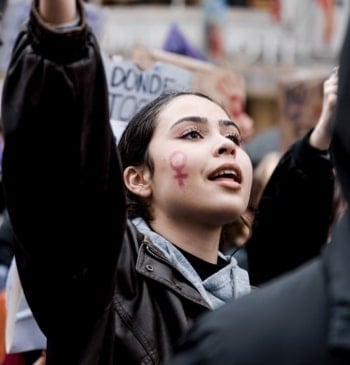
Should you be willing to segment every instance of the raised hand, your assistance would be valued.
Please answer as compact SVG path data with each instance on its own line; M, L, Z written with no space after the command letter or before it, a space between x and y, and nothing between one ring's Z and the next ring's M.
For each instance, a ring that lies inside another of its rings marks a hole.
M338 80L338 68L335 68L332 73L329 77L324 83L323 88L323 100L322 111L319 119L310 137L310 144L314 147L321 150L327 150L330 146L332 134L331 126L332 118L335 108L337 102Z

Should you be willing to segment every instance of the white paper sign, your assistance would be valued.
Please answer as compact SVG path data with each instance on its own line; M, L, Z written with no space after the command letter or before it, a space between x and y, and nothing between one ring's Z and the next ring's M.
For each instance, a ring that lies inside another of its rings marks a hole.
M107 57L105 54L104 59L109 92L110 119L122 122L127 123L131 118L141 107L161 94L162 91L171 89L182 90L188 90L192 84L192 73L180 67L165 63L157 62L152 68L145 70L140 69L135 63L120 56L114 57Z

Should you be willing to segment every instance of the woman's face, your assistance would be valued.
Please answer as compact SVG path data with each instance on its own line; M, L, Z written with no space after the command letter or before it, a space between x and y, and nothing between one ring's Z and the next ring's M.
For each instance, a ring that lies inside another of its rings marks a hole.
M149 156L153 162L154 170L151 176L151 187L150 202L153 216L156 221L160 217L185 220L208 225L220 225L230 222L240 216L247 208L252 182L252 164L247 154L240 146L240 133L236 125L221 107L211 101L199 96L191 95L184 95L175 98L165 106L159 115L158 122L149 146Z

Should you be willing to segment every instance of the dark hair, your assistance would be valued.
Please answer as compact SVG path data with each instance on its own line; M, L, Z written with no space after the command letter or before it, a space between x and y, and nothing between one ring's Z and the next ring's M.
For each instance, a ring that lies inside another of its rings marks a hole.
M158 117L160 113L167 104L174 99L180 96L187 95L193 95L205 98L215 103L215 101L203 93L191 91L181 91L167 90L141 108L128 123L118 143L122 164L124 169L129 166L139 166L143 164L147 165L153 174L153 164L148 153L148 147L158 121ZM126 195L127 199L128 217L132 219L136 217L141 217L148 222L152 219L151 213L147 204L136 195L131 192L127 189Z

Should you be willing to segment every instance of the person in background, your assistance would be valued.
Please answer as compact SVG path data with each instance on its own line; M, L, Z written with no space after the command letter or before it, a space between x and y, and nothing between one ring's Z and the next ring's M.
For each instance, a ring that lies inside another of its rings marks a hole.
M330 201L330 185L338 186L329 173L330 164L327 146L329 142L328 137L322 137L330 134L330 124L336 103L338 82L337 69L335 68L329 77L323 82L323 100L322 111L316 124L316 128L295 144L283 155L277 151L266 154L265 158L254 167L252 187L249 204L242 220L238 220L225 227L224 238L220 244L223 251L236 257L241 266L249 270L251 284L258 286L285 271L287 266L291 269L297 266L293 250L305 251L307 257L312 257L317 254L320 242L325 242L327 237L323 229L319 229L321 223L324 228L331 226L339 206L339 195L336 188ZM317 142L323 141L319 146L318 150L310 149L308 140L316 136L320 137ZM290 192L282 199L278 199L280 190ZM294 223L290 222L297 228L290 230L287 213ZM281 236L285 242L281 245ZM326 185L318 183L322 180ZM261 244L263 237L266 242ZM278 270L279 261L281 265Z
M266 128L263 130L255 133L245 144L245 149L250 157L254 168L257 167L267 154L276 152L280 152L281 148L281 129L280 125L276 124Z
M298 266L296 252L303 252L304 258L317 256L320 251L320 242L326 243L329 236L329 229L334 221L334 190L335 180L334 175L330 178L328 169L331 162L328 149L331 139L331 124L333 113L337 100L338 78L338 72L336 67L323 85L323 100L322 111L315 128L309 131L301 141L297 142L284 154L273 172L260 198L258 207L254 212L254 221L251 229L252 233L245 246L247 251L250 279L253 285L258 286L274 278L279 274L293 269ZM287 202L275 198L279 195L278 191L289 191ZM290 170L282 168L287 160L291 160ZM310 149L310 145L315 147L315 140L318 147L317 151ZM302 143L306 139L310 141L309 146ZM261 244L261 237L265 238L267 243ZM275 226L268 226L267 222L274 222ZM299 174L292 173L294 169L299 170ZM287 224L293 225L294 230ZM268 246L269 254L265 251ZM332 190L328 186L332 184ZM283 236L283 244L280 243ZM292 215L287 215L293 211ZM283 256L283 260L278 259Z
M252 185L252 164L241 144L240 130L223 108L205 95L189 91L167 91L142 108L129 122L116 148L109 120L108 93L102 59L97 42L86 22L82 2L73 0L39 0L33 2L27 26L19 33L5 80L2 102L5 141L3 176L6 202L14 232L14 249L19 275L27 301L40 328L47 339L46 364L116 364L122 361L128 364L163 363L170 358L175 344L201 314L249 293L251 288L247 271L239 267L235 258L224 255L218 250L224 226L240 218L247 208ZM328 231L334 179L331 161L323 156L323 150L329 147L330 138L327 119L292 147L277 169L281 177L273 181L278 187L270 197L277 204L263 207L251 235L266 248L259 260L270 258L270 268L255 266L255 274L267 280L296 266L318 253ZM298 231L300 250L294 250L279 249L280 259L272 262L270 247L288 245ZM312 220L300 222L296 230L292 220L303 210L314 209L315 200L318 204ZM302 236L305 228L315 234ZM284 231L271 230L277 224ZM254 255L249 263L254 269ZM328 113L333 109L329 102Z

